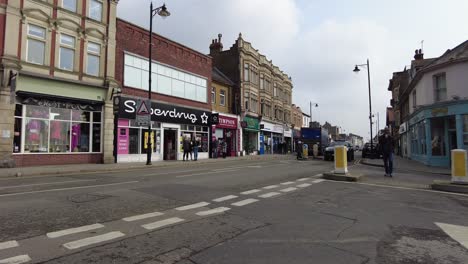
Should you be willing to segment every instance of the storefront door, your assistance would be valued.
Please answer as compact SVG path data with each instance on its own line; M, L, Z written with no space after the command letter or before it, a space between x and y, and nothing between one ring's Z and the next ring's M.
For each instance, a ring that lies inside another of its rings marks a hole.
M177 130L173 129L164 129L164 160L176 160L177 158L177 152L176 148L177 144Z

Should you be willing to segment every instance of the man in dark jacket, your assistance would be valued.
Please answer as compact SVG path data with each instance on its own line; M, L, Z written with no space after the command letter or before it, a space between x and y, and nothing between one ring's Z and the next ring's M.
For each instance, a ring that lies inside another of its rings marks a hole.
M185 137L184 136L183 146L183 150L184 154L183 155L183 161L188 161L189 156L189 152L191 156L191 142L189 138Z
M394 141L392 137L389 132L389 131L388 127L384 129L384 133L383 135L379 137L379 144L381 152L382 152L385 170L385 176L392 177L393 169L393 161L394 145Z

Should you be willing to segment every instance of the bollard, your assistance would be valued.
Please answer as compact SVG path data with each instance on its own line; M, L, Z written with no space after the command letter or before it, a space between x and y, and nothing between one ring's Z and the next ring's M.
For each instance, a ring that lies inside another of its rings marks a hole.
M452 183L459 183L468 184L467 165L467 151L463 149L454 149L451 153L451 163L452 179Z
M335 168L334 173L339 174L346 174L348 173L347 164L347 150L346 146L336 146L334 149L334 154Z

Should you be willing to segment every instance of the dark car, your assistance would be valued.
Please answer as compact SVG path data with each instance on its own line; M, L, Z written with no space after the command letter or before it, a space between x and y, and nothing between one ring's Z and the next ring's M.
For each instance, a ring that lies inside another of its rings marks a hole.
M379 147L378 143L373 143L373 148L371 151L371 145L370 143L366 143L363 148L362 151L362 158L369 158L373 159L374 158L378 158L378 159L382 157L382 154Z
M334 155L335 147L338 146L346 146L347 148L347 160L349 161L353 161L354 159L354 150L351 144L351 143L344 141L334 141L325 149L324 158L324 160L329 161L327 160L333 161L334 159Z

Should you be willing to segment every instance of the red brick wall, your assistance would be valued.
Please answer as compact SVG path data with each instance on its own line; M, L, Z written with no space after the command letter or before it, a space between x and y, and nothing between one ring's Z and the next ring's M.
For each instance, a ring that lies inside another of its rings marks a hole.
M200 75L208 79L207 95L208 103L203 103L165 95L154 93L153 98L169 103L174 103L183 105L211 110L211 80L212 62L211 57L193 50L180 44L153 33L153 37L152 41L153 45L152 56L153 60L172 66L185 71ZM116 79L121 85L123 94L143 97L147 97L147 91L132 88L123 86L124 62L124 51L128 52L149 58L149 44L148 31L125 21L117 19L116 74Z
M38 155L30 154L25 155L12 155L17 167L33 166L50 165L56 165L77 164L102 163L103 159L103 154L36 154Z

